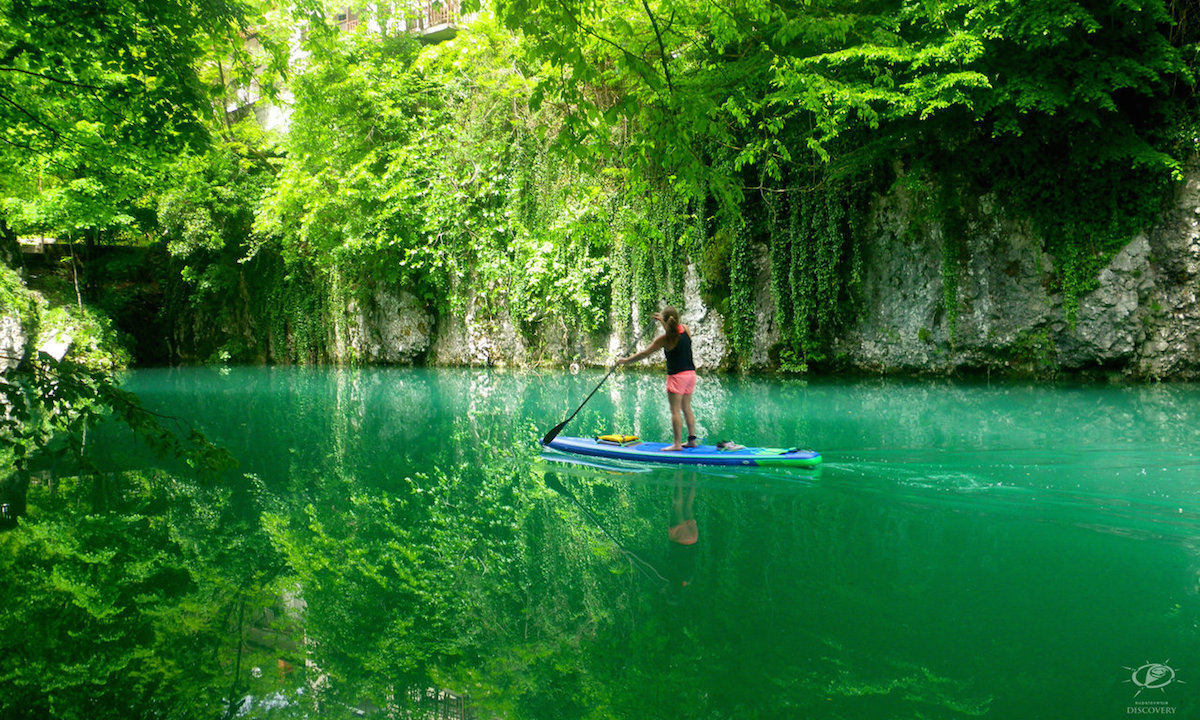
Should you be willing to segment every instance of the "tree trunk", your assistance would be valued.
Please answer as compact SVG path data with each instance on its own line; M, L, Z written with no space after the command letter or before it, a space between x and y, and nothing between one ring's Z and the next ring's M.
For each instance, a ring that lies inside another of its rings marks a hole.
M23 264L17 236L15 232L7 223L5 218L0 217L0 262L15 268L20 268Z
M26 472L17 472L11 477L0 480L0 530L6 530L17 526L18 518L26 514L26 498L29 485L29 478Z

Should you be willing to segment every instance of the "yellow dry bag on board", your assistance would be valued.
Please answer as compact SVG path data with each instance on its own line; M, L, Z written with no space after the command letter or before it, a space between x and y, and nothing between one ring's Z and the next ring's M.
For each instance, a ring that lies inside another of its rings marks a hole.
M596 437L597 441L625 446L634 443L638 441L638 437L633 435L613 434L609 434Z

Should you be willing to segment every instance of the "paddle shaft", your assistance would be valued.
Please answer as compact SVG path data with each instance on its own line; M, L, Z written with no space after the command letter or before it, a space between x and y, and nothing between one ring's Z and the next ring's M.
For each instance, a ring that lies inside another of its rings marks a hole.
M610 533L589 508L582 504L573 493L570 492L553 473L547 473L544 477L546 484L559 494L567 498L580 508L592 523L598 527L604 535L605 535L622 550L625 551L624 544L611 533Z
M599 383L569 417L554 427L542 438L542 445L548 445L577 414L588 401L595 394L614 371L620 363L616 363Z
M573 502L596 527L617 546L620 551L631 558L632 563L645 577L653 582L665 581L661 574L649 563L625 547L621 540L612 534L588 507L579 501L577 497L566 488L553 472L547 472L543 476L546 485L559 494Z

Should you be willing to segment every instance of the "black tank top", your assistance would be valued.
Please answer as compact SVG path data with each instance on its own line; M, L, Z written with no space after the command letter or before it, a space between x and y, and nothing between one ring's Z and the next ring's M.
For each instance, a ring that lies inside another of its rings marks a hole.
M664 348L668 375L672 375L689 370L695 370L692 354L690 335L685 328L681 326L678 340L674 348L670 349Z

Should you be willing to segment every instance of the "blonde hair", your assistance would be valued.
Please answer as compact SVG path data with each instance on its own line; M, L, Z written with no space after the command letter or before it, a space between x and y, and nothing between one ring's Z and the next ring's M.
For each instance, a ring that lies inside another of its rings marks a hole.
M680 316L678 310L672 306L667 306L658 314L665 327L667 339L666 346L669 349L673 349L678 342L680 334Z

